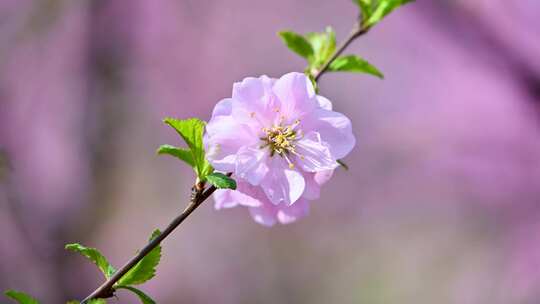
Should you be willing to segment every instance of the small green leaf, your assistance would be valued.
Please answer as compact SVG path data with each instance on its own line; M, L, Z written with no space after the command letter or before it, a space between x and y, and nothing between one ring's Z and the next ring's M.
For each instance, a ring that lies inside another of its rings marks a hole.
M355 2L359 7L361 11L363 20L367 20L372 13L372 0L353 0L354 4Z
M39 304L39 302L28 294L19 291L13 290L8 290L4 292L6 296L16 301L17 303L22 304Z
M192 167L195 167L195 163L193 159L193 157L190 150L182 148L175 147L170 145L162 145L158 148L157 153L160 154L167 154L176 157L181 160L185 162Z
M178 155L174 155L189 163L185 153L179 151L189 151L190 153L194 169L198 177L201 181L205 180L207 174L211 173L213 169L206 159L203 142L203 138L205 123L204 121L194 118L182 120L167 118L163 121L176 130L180 136L184 139L190 150L179 149L181 150L176 151ZM163 153L172 154L167 152Z
M384 75L375 67L365 60L354 55L349 55L345 56L341 56L337 58L330 64L329 69L331 71L339 71L352 72L367 73L376 76L380 78L384 78Z
M378 5L369 18L366 22L366 26L370 27L380 21L398 7L413 1L415 0L381 0Z
M337 163L346 170L348 171L349 169L349 167L343 160L339 159L338 158Z
M116 289L124 289L129 290L136 294L139 298L143 304L156 304L156 302L143 292L135 287L129 286L119 285L121 286L117 286Z
M231 189L235 190L237 186L236 181L228 176L221 173L215 172L207 176L207 180L217 188L220 189Z
M71 244L66 244L65 249L80 253L81 254L86 257L98 266L98 267L108 280L116 271L116 270L107 260L96 248L86 247L77 243Z
M314 50L306 38L301 35L291 31L282 31L278 33L278 34L289 49L296 53L302 57L308 59L309 61L312 60L314 54Z
M314 52L314 60L310 64L310 68L318 68L322 66L333 54L335 50L336 46L336 39L334 30L330 27L327 27L325 32L319 32L309 33L305 36L311 45Z
M201 173L199 176L199 180L201 181L205 181L207 176L213 172L214 172L214 169L208 161L204 157L204 162L201 167Z
M161 255L161 246L159 245L152 250L119 280L117 283L118 286L123 285L136 285L141 284L149 280L154 277L156 272L156 268L160 261ZM155 230L152 235L149 241L151 241L161 233L159 230Z
M415 0L353 0L359 7L362 13L362 24L365 29L371 27L380 21L398 7L413 1Z

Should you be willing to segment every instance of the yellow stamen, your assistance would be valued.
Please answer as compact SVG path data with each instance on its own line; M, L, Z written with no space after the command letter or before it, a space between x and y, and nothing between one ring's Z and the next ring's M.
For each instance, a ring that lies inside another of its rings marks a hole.
M305 157L296 152L296 143L304 134L299 130L294 130L300 125L300 120L296 120L290 125L283 126L283 122L286 120L285 116L281 115L279 124L275 125L270 128L265 127L261 130L265 135L260 139L264 142L260 147L262 149L268 147L270 150L270 156L277 154L285 159L291 169L296 168L289 157L291 153L301 159Z

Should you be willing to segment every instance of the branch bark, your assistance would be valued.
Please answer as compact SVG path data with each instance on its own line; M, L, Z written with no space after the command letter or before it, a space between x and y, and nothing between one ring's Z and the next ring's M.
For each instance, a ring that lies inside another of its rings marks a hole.
M105 298L109 298L114 296L115 289L113 287L115 283L141 260L153 249L156 247L176 229L182 222L206 200L211 196L216 189L216 187L212 186L205 191L199 188L199 190L195 190L195 194L188 205L167 227L162 233L146 245L137 255L133 257L112 276L82 301L81 304L86 304L90 299Z

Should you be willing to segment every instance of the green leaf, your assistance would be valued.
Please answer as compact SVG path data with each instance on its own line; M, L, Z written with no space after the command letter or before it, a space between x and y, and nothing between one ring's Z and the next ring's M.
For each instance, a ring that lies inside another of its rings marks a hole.
M365 60L354 55L349 55L345 56L341 56L337 58L330 64L329 69L331 71L341 71L350 72L367 73L376 76L380 78L384 78L384 75L375 67Z
M330 27L327 27L325 32L319 32L307 33L306 37L312 48L314 53L314 58L310 64L310 68L318 68L322 66L333 54L335 50L336 46L336 39L334 30Z
M380 0L378 5L369 18L366 22L365 25L369 27L375 24L381 20L390 13L398 7L413 1L415 0Z
M312 60L314 54L314 50L306 38L301 35L291 31L282 31L278 33L278 34L289 49L296 53L302 57L308 59L308 62Z
M415 0L353 0L359 7L362 13L362 24L365 29L371 27L380 21L398 7L413 1Z
M217 188L220 189L231 189L235 190L237 187L236 181L228 176L221 173L215 172L207 176L207 180Z
M361 11L363 20L367 20L372 13L372 0L353 0L354 4L355 2L359 7Z
M158 245L153 249L141 260L130 270L123 276L120 279L117 283L118 286L123 285L136 285L141 284L149 280L154 277L156 272L156 268L160 261L161 255L161 245ZM155 230L152 235L149 241L151 241L161 233L159 230Z
M160 154L167 154L175 157L185 162L192 167L195 167L195 163L193 159L193 157L190 150L182 148L175 147L170 145L162 145L158 148L157 153Z
M8 290L4 292L6 296L16 301L17 303L22 304L39 304L39 302L28 294L19 291L13 290Z
M198 177L201 181L205 180L207 174L211 173L213 169L206 159L203 142L203 138L205 123L204 121L194 118L182 120L167 118L163 121L176 130L180 136L184 139L189 148L189 150L180 149L180 151L189 151L191 155L191 159L193 160L193 167ZM180 158L180 154L182 154L181 159L188 162L184 152L180 152L177 150L177 155L176 156ZM165 152L163 152L169 154L171 153Z
M156 302L143 292L135 287L129 286L119 285L121 286L117 286L116 289L124 289L129 290L136 294L139 298L143 304L156 304Z
M65 249L80 253L81 254L86 257L98 266L98 267L108 280L116 271L116 270L107 260L96 248L86 247L77 243L71 244L66 244Z

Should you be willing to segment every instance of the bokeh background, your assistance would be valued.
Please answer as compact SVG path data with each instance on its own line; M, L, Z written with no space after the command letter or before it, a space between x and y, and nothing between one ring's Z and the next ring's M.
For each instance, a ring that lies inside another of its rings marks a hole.
M540 0L420 0L394 13L348 49L378 66L386 75L384 82L368 75L328 74L321 78L321 93L333 101L336 109L351 117L359 144L346 160L351 171L340 170L323 190L322 198L313 204L311 215L295 224L268 229L254 223L244 208L217 212L206 203L166 242L157 278L141 287L161 303L318 303L415 304L540 303ZM282 45L275 32L287 28L304 33L332 25L342 40L356 17L356 7L348 0L257 1L143 0L1 0L0 5L0 137L1 159L0 208L0 289L14 288L28 292L50 304L85 296L98 285L102 277L86 259L62 249L65 243L77 241L100 249L118 267L143 245L153 228L162 228L184 207L193 178L190 170L175 159L154 155L159 144L179 144L179 138L160 121L165 116L208 118L216 101L231 95L232 83L248 76L269 75L275 77L304 68L304 63ZM137 303L136 298L122 290L111 303Z

